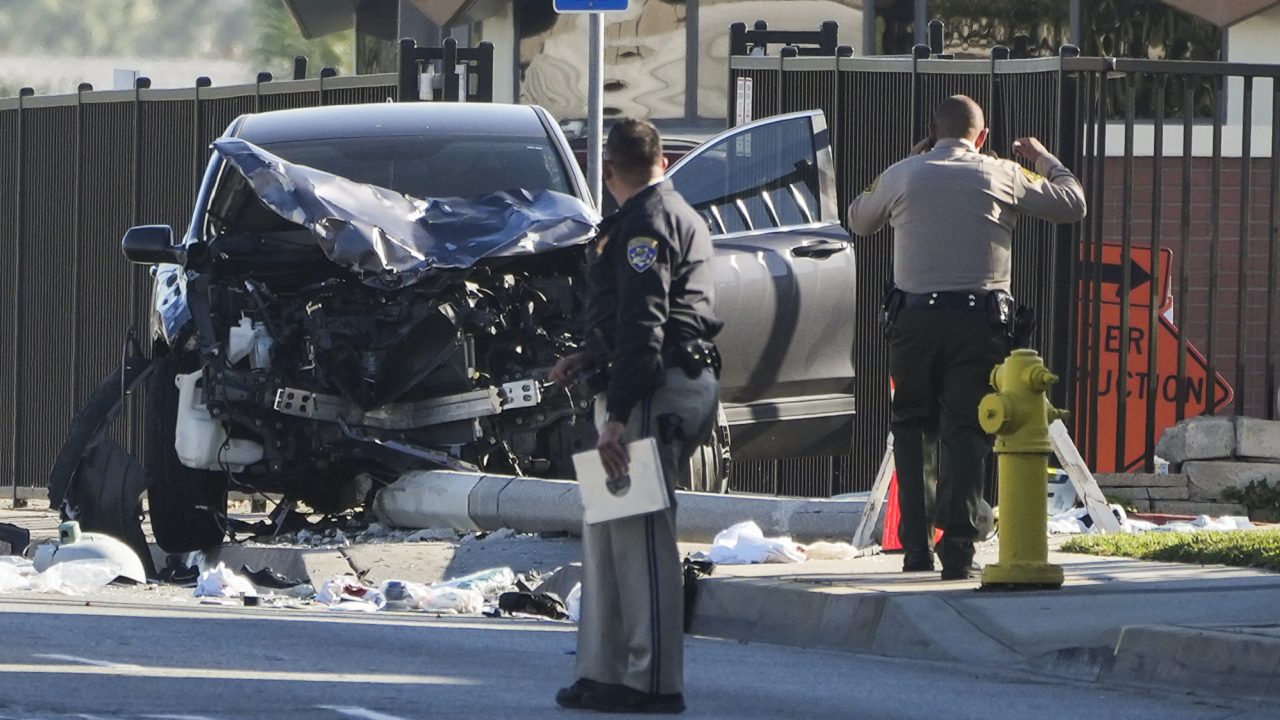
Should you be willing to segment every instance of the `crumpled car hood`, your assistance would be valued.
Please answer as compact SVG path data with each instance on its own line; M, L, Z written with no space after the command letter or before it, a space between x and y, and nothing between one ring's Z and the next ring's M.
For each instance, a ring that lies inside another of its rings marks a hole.
M328 259L360 275L365 284L389 290L409 286L445 271L465 270L482 259L532 254L586 243L594 235L596 215L589 206L577 198L550 190L528 191L516 189L472 197L420 199L289 162L244 140L224 137L213 142L214 149L242 173L263 203L282 217L311 231Z

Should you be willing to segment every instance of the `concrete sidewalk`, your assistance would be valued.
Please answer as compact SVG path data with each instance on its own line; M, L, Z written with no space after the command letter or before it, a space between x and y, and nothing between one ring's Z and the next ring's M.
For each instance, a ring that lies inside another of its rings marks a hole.
M1161 563L1050 552L1050 561L1064 566L1066 585L1057 591L979 591L978 580L942 582L937 573L901 573L901 555L892 554L837 561L814 561L793 565L718 566L713 576L700 581L692 628L695 634L743 641L1003 667L1091 681L1165 686L1187 692L1259 698L1280 704L1280 574L1235 568ZM496 541L365 544L339 549L227 545L219 556L230 568L271 566L280 574L319 581L354 571L373 582L393 577L429 583L493 566L545 573L581 557L576 539L542 540L523 535ZM57 514L36 509L0 509L0 520L30 528L34 540L56 537ZM996 561L999 548L994 541L979 548L979 563ZM708 549L707 545L681 544L685 553Z

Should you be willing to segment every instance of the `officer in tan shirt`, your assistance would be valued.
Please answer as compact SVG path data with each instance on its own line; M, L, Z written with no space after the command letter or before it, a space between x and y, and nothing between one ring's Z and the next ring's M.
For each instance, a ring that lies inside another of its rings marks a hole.
M1014 153L1035 163L1036 171L979 152L988 135L981 107L961 94L943 101L935 112L930 138L915 145L911 156L891 166L849 207L848 221L854 234L871 235L888 223L894 230L894 287L886 295L883 318L888 324L891 375L895 384L892 423L901 512L899 539L905 551L904 572L933 570L933 525L945 530L938 552L944 579L965 579L971 576L977 523L990 440L978 423L977 406L989 387L990 371L1009 354L1013 307L1010 295L1012 230L1023 213L1057 223L1074 223L1086 215L1084 192L1073 174L1034 137L1014 141Z

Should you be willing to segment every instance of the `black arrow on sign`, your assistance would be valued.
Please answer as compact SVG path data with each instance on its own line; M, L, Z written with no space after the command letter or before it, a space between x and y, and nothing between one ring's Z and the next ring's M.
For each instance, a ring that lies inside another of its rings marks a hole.
M1120 299L1123 287L1124 267L1120 264L1111 264L1103 263L1100 267L1100 281L1105 284L1113 284L1117 286L1116 297ZM1136 289L1152 280L1152 275L1139 263L1131 259L1128 270L1131 290ZM1084 264L1085 279L1092 279L1099 276L1094 273L1097 264L1087 261Z

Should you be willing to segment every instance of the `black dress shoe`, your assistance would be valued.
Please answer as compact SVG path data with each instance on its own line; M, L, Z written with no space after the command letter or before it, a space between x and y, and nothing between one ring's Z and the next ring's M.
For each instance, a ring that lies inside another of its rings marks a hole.
M570 686L560 689L556 695L556 703L562 707L573 709L583 709L582 701L585 694L599 689L624 687L620 685L610 685L582 677Z
M929 551L907 551L904 555L903 572L925 572L934 570L933 552Z
M645 693L623 685L607 685L587 692L583 696L579 707L608 713L678 714L684 712L686 708L682 693L665 694L667 695Z

